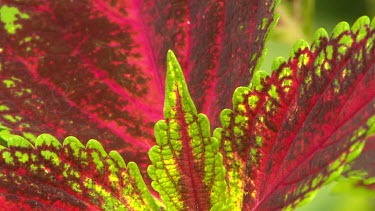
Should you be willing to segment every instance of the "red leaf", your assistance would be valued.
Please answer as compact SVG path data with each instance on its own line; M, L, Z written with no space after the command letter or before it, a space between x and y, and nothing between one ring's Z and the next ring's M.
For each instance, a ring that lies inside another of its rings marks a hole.
M143 170L148 162L145 152L154 144L152 129L155 121L162 118L162 110L165 69L165 56L168 49L173 49L181 60L193 97L200 112L206 112L211 120L215 118L221 109L229 106L230 96L237 85L246 85L262 54L263 45L270 25L274 23L273 14L276 5L271 0L263 1L256 0L230 1L108 1L101 0L59 1L38 0L32 1L19 1L5 0L0 3L0 7L13 6L28 17L17 16L13 34L8 32L1 23L0 31L2 35L0 40L1 56L0 91L1 108L0 122L13 133L31 137L43 133L50 133L60 139L68 135L73 135L84 141L93 138L101 140L106 149L116 149L123 155L126 161L136 161Z
M372 60L375 56L374 40L375 36L375 20L370 28L369 19L365 17L359 19L350 30L348 24L342 23L337 26L329 40L322 30L317 32L315 41L310 49L298 45L288 62L281 63L273 75L266 80L263 99L262 108L255 119L252 141L260 137L263 143L256 156L257 162L248 162L249 174L251 180L244 189L250 193L244 197L245 207L262 210L279 209L286 206L293 207L306 198L315 190L341 172L344 163L356 156L363 145L368 127L367 121L375 115L375 90L370 88L375 86L375 69Z
M237 196L242 189L243 199L239 197L237 203L246 210L278 210L284 208L293 208L302 201L309 199L318 188L341 173L345 163L354 159L360 153L367 135L366 132L372 124L370 119L375 116L375 89L375 70L373 60L375 53L374 43L375 37L375 20L371 26L368 17L362 17L350 28L346 22L337 25L330 39L324 30L318 30L311 48L304 42L297 43L288 62L281 58L275 60L273 74L265 79L256 78L250 89L246 87L237 88L233 97L233 111L225 110L221 116L223 128L215 131L215 136L222 141L222 148L227 170L227 183L232 186L230 195Z

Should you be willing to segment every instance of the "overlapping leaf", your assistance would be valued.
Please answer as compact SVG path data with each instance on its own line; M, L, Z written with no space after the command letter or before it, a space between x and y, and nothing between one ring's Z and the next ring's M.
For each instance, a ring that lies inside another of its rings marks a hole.
M44 210L129 210L159 210L159 209L144 182L136 164L131 162L126 165L119 153L112 151L107 155L100 143L95 140L90 140L85 148L78 139L71 137L66 138L62 145L54 137L45 134L37 137L34 144L19 136L9 135L1 136L7 140L8 148L0 147L0 195L1 207L9 209Z
M236 86L247 84L262 55L265 38L270 27L274 22L273 14L276 4L273 0L211 1L192 0L188 1L129 1L85 0L78 1L50 0L21 1L1 0L0 45L1 66L0 79L0 122L13 133L22 135L32 139L40 133L49 133L60 139L72 134L83 141L93 138L101 140L105 148L118 150L127 161L136 161L144 170L147 163L146 153L150 146L154 144L152 130L154 123L162 117L165 69L165 56L168 49L174 49L181 60L199 110L203 110L213 119L223 107L228 107L230 96Z
M142 154L152 144L151 127L160 116L164 70L163 66L166 49L173 48L180 57L199 110L207 112L210 118L228 102L228 95L237 85L247 83L247 69L254 70L260 57L265 33L273 22L272 16L275 4L270 2L173 1L147 2L110 1L39 1L1 1L1 15L6 9L4 3L17 6L15 20L1 18L5 26L0 28L1 35L0 51L1 103L0 107L2 127L36 140L34 146L20 137L4 138L8 148L2 148L1 166L2 178L1 201L12 207L15 201L20 200L25 208L69 208L108 209L135 204L156 207L152 198L146 190L136 166L131 163L127 167L115 152L107 155L98 142L90 141L85 149L78 141L68 141L62 145L46 135L36 139L31 136L41 132L50 132L59 137L71 132L84 140L94 136L104 141L105 146L121 150L125 157L144 164L145 160ZM375 104L374 32L375 21L370 25L368 18L362 18L350 29L346 22L338 25L329 39L325 30L319 30L311 48L304 42L297 43L288 62L281 59L275 61L273 74L266 79L257 76L250 87L238 87L233 97L233 110L224 110L221 115L222 129L217 129L211 138L208 120L204 115L198 114L190 98L180 69L174 57L169 53L169 67L164 116L166 120L155 125L157 144L149 153L153 164L148 171L154 180L153 187L159 192L168 209L197 209L222 208L226 203L233 210L274 210L294 207L311 196L316 189L342 172L345 163L356 157L361 150L374 122ZM128 187L113 189L121 179L117 168L124 172ZM89 200L84 201L78 193L88 192ZM242 58L236 54L243 52L251 52ZM82 152L76 160L75 149ZM95 185L92 178L103 179ZM61 157L68 161L66 170ZM249 13L250 7L258 12ZM147 198L147 202L141 200L140 196ZM62 177L55 174L60 170ZM128 189L131 193L122 195Z
M165 120L158 121L155 127L155 134L157 145L150 149L149 154L151 160L153 164L149 167L148 172L153 180L152 187L160 193L161 198L166 205L167 210L209 210L222 209L230 206L227 200L225 188L226 188L224 177L225 171L222 161L222 156L219 151L219 142L210 136L210 126L208 118L202 114L198 114L195 106L190 97L181 68L173 53L169 50L167 63L166 96L164 106L164 114Z
M236 90L233 97L233 110L224 110L221 115L223 127L214 131L214 136L220 140L227 172L227 182L229 186L229 195L235 198L237 209L252 210L276 210L284 208L292 208L303 201L308 200L318 188L341 173L345 163L356 157L363 147L368 128L373 124L375 113L375 78L374 56L375 21L370 22L366 16L356 22L351 29L347 23L340 23L334 30L330 38L324 30L318 30L311 48L304 42L297 43L288 62L281 58L275 60L273 67L274 73L268 78L256 77L250 88L241 87Z

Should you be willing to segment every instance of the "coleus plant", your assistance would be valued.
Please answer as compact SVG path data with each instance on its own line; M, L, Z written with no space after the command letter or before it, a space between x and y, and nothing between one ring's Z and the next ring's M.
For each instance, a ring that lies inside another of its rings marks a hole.
M147 2L113 1L83 1L77 2L57 1L5 2L8 6L1 7L2 12L12 10L16 20L3 21L1 51L1 111L2 137L0 183L2 206L9 209L122 210L268 210L291 209L309 200L320 187L336 178L346 169L363 168L360 162L351 165L347 164L360 154L367 138L371 144L375 118L375 84L374 56L375 22L363 16L350 28L347 23L340 23L329 37L324 30L318 30L311 46L302 40L296 43L288 60L276 58L271 77L257 70L263 54L263 47L267 32L275 22L274 12L277 2L268 1L218 2L151 1ZM164 119L154 125L156 145L149 149L154 143L150 128L157 119L162 119L161 94L165 85ZM146 170L152 181L151 185L160 195L150 192L145 172L147 164L146 150L152 163ZM101 141L89 140L85 147L79 140L94 137ZM70 133L80 139L70 136L61 143L52 136L60 139ZM174 50L182 61L182 69L174 55L169 48ZM370 156L372 150L369 146L361 156ZM107 154L102 147L118 149ZM250 86L243 86L252 77ZM193 90L191 99L187 86ZM53 135L38 135L44 131ZM163 58L167 54L166 66Z
M157 120L162 119L165 73L165 58L168 49L174 50L181 62L198 109L208 115L214 127L219 127L219 115L222 109L231 107L230 99L236 87L249 84L253 72L261 62L264 41L271 26L275 24L274 11L277 3L273 1L244 0L236 2L203 1L153 1L134 2L126 0L116 1L94 0L72 1L57 0L20 1L6 0L1 2L2 25L1 29L2 68L1 81L3 114L0 118L1 124L13 133L24 136L31 140L41 133L53 134L58 140L72 134L81 140L88 140L94 137L101 141L107 150L116 149L129 161L136 161L145 170L149 162L145 155L151 146L155 144L153 136L153 127Z

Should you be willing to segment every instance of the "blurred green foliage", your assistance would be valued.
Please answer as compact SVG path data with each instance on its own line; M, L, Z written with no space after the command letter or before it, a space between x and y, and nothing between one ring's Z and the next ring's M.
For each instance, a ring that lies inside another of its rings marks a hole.
M298 211L314 211L318 210L341 211L371 211L375 210L375 190L371 190L367 188L356 185L356 181L342 178L336 182L324 187L319 191L317 195L313 200L313 201L295 210Z
M327 31L331 31L336 24L342 21L346 21L351 24L357 19L361 16L366 15L371 17L375 15L373 12L374 9L371 9L371 7L375 6L374 4L370 2L375 2L374 0L316 0L316 6L315 13L316 11L315 20L315 27L323 27L327 29Z

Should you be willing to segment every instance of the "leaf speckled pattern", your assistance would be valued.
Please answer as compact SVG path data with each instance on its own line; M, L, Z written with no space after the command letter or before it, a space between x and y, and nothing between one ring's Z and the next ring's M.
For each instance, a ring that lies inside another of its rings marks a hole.
M1 208L20 210L22 209L31 210L130 210L160 210L143 180L137 165L132 162L125 164L121 156L115 150L107 154L99 142L95 140L90 140L85 147L79 140L73 137L66 138L62 144L52 136L45 134L38 136L33 144L20 136L1 134L1 138L7 139L8 147L0 147L0 191Z
M345 163L354 159L361 151L375 115L375 71L373 61L374 55L375 21L371 22L366 16L358 20L351 28L344 22L337 25L330 38L323 29L318 30L311 47L304 41L296 43L288 60L281 58L275 59L272 75L265 77L262 72L256 74L250 87L241 87L236 90L233 97L233 110L224 110L221 115L222 127L214 131L214 136L220 140L227 172L227 180L230 190L230 194L236 197L237 206L247 210L268 210L291 209L304 201L308 201L320 186L332 180L342 172Z
M277 58L273 65L273 73L269 76L262 72L255 72L249 87L248 82L262 59L264 39L277 18L272 15L278 1L110 1L99 0L65 1L5 1L0 2L0 144L0 203L7 208L15 208L16 204L25 209L132 210L291 210L311 199L319 188L338 177L345 170L349 171L368 166L374 133L375 121L375 19L371 23L368 17L362 17L351 27L345 22L338 24L330 36L323 29L319 29L311 46L304 41L296 42L289 59ZM160 201L152 196L147 186L150 178L152 188L160 194ZM144 173L148 162L146 155L148 148L151 164L147 170L149 177ZM364 155L354 164L349 163L359 155L365 146ZM211 129L216 127L218 114L220 110L221 128ZM74 134L78 139L70 136L61 144L57 139ZM232 95L232 109L221 109L228 106ZM167 49L173 49L181 62L181 67L175 55ZM53 135L36 135L45 131ZM117 150L107 154L105 148ZM103 142L89 140L93 137ZM167 66L164 58L167 53ZM153 138L153 125L156 145Z
M144 172L149 162L146 155L149 148L155 143L153 137L153 124L162 117L165 72L165 56L168 49L174 50L182 63L192 95L200 112L204 111L216 126L220 110L229 106L231 95L236 86L248 84L252 74L261 60L265 40L269 30L275 23L274 13L277 2L269 0L217 1L174 1L82 0L78 1L50 0L21 1L3 0L0 4L2 18L0 22L0 81L0 123L13 133L24 136L31 140L41 133L50 133L60 140L69 135L73 135L85 142L91 138L100 140L105 148L118 150L126 161L136 161Z
M152 187L160 193L161 198L166 205L167 210L212 210L225 208L229 209L230 205L226 199L225 183L224 178L225 170L222 161L222 156L219 151L219 142L210 136L210 125L207 117L203 114L198 114L187 88L185 80L180 66L174 54L170 51L168 52L165 101L164 108L164 114L165 120L158 121L155 127L155 134L157 145L150 149L149 154L151 160L153 164L148 169L150 176L153 180Z
M374 154L375 146L375 135L371 135L366 141L365 147L364 148L360 156L352 163L347 166L343 175L349 178L351 178L355 180L357 185L364 187L366 187L370 189L375 190L375 158Z

